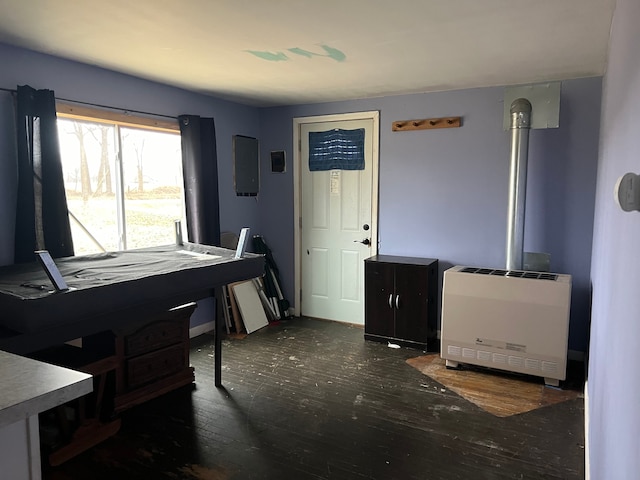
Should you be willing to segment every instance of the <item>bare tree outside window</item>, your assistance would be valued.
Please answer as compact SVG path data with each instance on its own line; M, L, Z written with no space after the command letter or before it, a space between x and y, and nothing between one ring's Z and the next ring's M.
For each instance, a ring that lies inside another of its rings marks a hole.
M64 178L76 255L169 244L174 242L174 220L179 219L185 224L180 138L178 134L73 119L59 118L58 123ZM118 148L122 149L119 156Z
M107 195L113 195L113 190L111 178L111 167L109 161L109 142L110 126L99 125L100 134L100 138L99 140L95 137L94 130L90 130L96 139L100 143L101 147L100 165L99 165L96 190L101 193Z

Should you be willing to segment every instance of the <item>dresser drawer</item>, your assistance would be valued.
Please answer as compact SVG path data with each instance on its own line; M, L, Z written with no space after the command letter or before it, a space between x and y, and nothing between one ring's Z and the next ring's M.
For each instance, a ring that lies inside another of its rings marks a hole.
M188 353L183 345L175 345L170 347L164 348L150 353L126 360L126 388L131 389L173 374L182 370L188 367Z
M184 321L172 321L164 320L151 323L124 337L125 354L127 357L139 355L171 345L182 342L188 337L188 323Z

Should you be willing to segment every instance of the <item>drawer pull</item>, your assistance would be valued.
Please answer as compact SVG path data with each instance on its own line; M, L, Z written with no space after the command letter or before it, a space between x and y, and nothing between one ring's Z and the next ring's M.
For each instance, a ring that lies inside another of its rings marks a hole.
M389 297L388 301L389 307L389 308L393 308L392 300L393 294L390 294Z

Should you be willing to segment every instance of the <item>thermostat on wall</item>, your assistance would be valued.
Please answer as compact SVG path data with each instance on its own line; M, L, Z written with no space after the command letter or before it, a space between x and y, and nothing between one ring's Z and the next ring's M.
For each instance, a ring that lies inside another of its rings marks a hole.
M271 169L272 173L285 173L285 151L270 151L271 165Z

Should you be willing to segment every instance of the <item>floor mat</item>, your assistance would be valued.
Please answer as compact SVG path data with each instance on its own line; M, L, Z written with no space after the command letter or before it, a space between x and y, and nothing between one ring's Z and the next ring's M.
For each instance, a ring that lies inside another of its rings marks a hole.
M484 369L464 364L460 370L449 369L445 368L445 360L441 359L438 354L431 354L408 359L407 363L429 377L486 411L498 417L505 417L530 411L539 408L577 398L582 396L582 392L577 390L563 390L545 386L542 378L516 375L510 373Z

